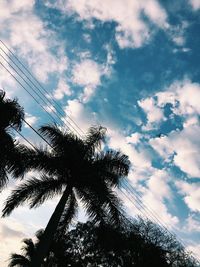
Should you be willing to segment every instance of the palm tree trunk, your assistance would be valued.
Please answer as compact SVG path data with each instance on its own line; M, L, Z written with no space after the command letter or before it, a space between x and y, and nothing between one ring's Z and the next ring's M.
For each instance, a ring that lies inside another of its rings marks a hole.
M51 243L53 239L54 235L56 231L61 217L63 212L68 198L71 190L71 187L67 186L67 187L64 192L52 215L46 227L43 235L40 242L39 243L35 253L34 257L31 261L30 267L40 267L42 263L50 248Z

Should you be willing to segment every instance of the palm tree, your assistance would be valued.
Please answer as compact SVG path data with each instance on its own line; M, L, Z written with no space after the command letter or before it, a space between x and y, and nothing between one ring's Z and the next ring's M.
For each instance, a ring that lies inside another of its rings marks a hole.
M22 248L21 249L23 253L21 254L12 253L9 260L10 260L8 267L20 266L21 267L30 266L31 261L33 257L35 249L36 249L36 244L34 244L32 239L24 239L23 242L24 244ZM38 238L38 233L36 233L36 237ZM37 241L38 243L38 240Z
M8 267L13 267L17 266L24 267L29 267L34 256L34 254L39 242L40 241L43 234L43 230L38 230L35 235L36 237L36 242L34 243L32 239L28 239L28 238L22 240L22 241L24 244L21 249L22 253L23 254L12 253L9 259L9 262ZM51 255L48 255L48 256L42 264L43 267L47 266L50 267L50 266L49 264L45 264L50 261ZM50 265L52 266L56 266L54 265Z
M61 227L68 226L72 219L75 215L78 207L77 201L77 197L81 200L90 218L97 222L103 221L106 217L112 223L118 225L121 223L121 206L118 198L112 188L120 185L121 178L128 175L129 167L130 163L127 156L118 151L111 150L98 152L101 148L101 144L105 139L105 128L101 127L91 127L88 132L85 138L81 138L74 134L67 131L63 133L56 125L48 125L40 128L40 132L48 141L51 145L51 149L43 148L38 148L37 150L27 149L26 153L27 163L27 169L34 169L41 172L40 178L34 177L18 186L7 200L3 212L3 216L9 215L13 210L24 202L28 201L31 208L41 205L44 201L61 193L61 197L47 225L42 238L35 253L35 256L31 266L37 267L41 266L41 263L48 251L57 229Z
M23 175L23 171L21 159L20 154L21 150L23 150L23 146L21 146L14 141L11 134L13 129L20 131L24 117L24 111L22 107L18 103L16 99L12 100L8 99L5 99L5 92L0 91L0 112L1 116L0 121L0 189L7 184L8 178L7 174L9 173L16 177Z

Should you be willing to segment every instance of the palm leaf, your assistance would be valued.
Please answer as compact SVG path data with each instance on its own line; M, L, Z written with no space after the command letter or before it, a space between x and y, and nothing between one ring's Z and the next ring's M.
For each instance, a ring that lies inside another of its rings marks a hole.
M4 114L5 115L1 117L0 126L1 129L5 129L8 127L12 127L16 129L17 130L21 130L22 123L24 118L24 110L19 104L17 100L17 99L12 100L3 98L5 97L5 92L0 91L0 114Z
M40 180L33 177L33 178L19 185L16 189L12 191L12 193L7 199L4 207L2 213L3 211L3 217L7 216L8 215L16 208L20 205L27 201L28 201L31 208L37 206L41 205L46 199L51 198L62 191L62 185L61 181L51 178L47 176L43 175Z
M77 213L78 205L74 192L72 191L66 204L66 206L60 221L58 227L59 231L63 233L65 228L65 231L71 222L74 217L75 219L75 217ZM61 231L59 230L62 229Z
M102 204L97 197L93 192L93 191L88 188L76 188L76 191L79 198L83 204L83 206L85 209L90 219L93 220L94 223L98 223L102 221L105 221L107 214Z
M106 214L107 217L111 224L117 225L119 226L122 222L121 218L125 216L124 215L122 211L122 206L121 202L114 192L113 191L106 183L102 181L97 183L96 184L95 181L89 185L87 190L90 190L95 195L96 199L96 203L105 210Z
M25 257L31 259L33 257L35 250L35 246L32 240L33 239L24 239L23 242L24 244L21 249L22 250Z
M30 265L30 261L24 256L19 254L13 253L12 253L9 260L10 260L10 264L9 262L8 267L12 267L19 266L23 267L26 266L28 267Z
M90 127L87 135L86 136L85 144L87 149L87 153L89 156L93 155L96 149L101 149L101 143L105 141L106 128L105 128L101 126L97 127Z
M45 172L45 174L53 176L58 174L58 170L60 166L60 157L57 157L54 152L55 151L50 151L46 148L48 147L41 147L35 150L30 148L27 149L25 156L27 158L26 163L27 172L29 170L36 170L41 172Z
M39 130L42 135L49 140L51 144L57 153L69 152L69 154L78 149L79 151L82 146L82 150L84 146L84 145L83 141L74 134L73 133L68 131L64 132L63 132L55 125L44 125L46 126L42 126Z
M108 181L106 182L110 182L112 186L115 185L119 185L119 179L123 177L128 175L130 164L130 160L129 162L128 157L119 151L116 151L111 150L97 154L95 159L94 160L93 164L94 172L103 177L102 178L102 179Z

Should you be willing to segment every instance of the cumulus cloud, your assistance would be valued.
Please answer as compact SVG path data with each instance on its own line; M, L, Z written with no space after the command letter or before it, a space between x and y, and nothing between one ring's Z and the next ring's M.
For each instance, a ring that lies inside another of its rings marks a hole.
M32 115L28 113L24 114L26 115L26 121L32 126L34 126L38 120L38 118L37 117ZM28 128L28 125L25 124L25 127Z
M16 53L25 60L32 69L34 74L43 82L47 81L49 72L50 73L58 72L61 73L66 69L67 65L67 58L65 54L61 44L57 42L54 35L51 31L46 29L42 21L34 12L34 7L35 1L21 1L11 0L8 5L6 1L1 1L0 6L1 13L0 17L1 31L1 37L13 50L14 48ZM55 51L55 47L57 52L53 54L53 48ZM1 47L5 48L1 43ZM10 52L7 50L8 54Z
M192 245L187 246L188 251L192 251L194 255L195 258L199 257L198 258L199 260L200 256L200 245L198 244L193 243Z
M79 63L75 64L74 68L73 69L73 82L79 85L84 86L84 85L91 86L96 86L100 84L101 71L101 67L94 61L89 59L86 59Z
M177 181L176 184L177 187L181 195L182 194L184 196L184 200L186 204L192 211L196 212L200 212L200 184L199 182L191 184L186 182L181 181Z
M172 84L166 91L160 92L155 95L158 98L157 103L158 107L163 107L166 103L170 103L173 105L173 109L174 113L179 115L186 116L190 116L196 114L200 114L200 108L198 103L198 99L200 99L200 84L196 83L193 83L189 80L185 80L181 81L177 81Z
M79 98L81 102L86 103L91 100L96 91L96 88L101 85L101 81L102 77L108 77L111 75L112 71L112 65L115 64L115 61L112 49L108 46L108 45L104 47L107 52L107 58L104 64L100 64L90 58L90 54L86 52L87 53L84 53L80 54L81 61L77 63L74 64L72 71L72 82L75 84L80 86L84 88L82 93L80 94Z
M148 23L142 19L142 15L145 15L149 20L152 23L158 27L163 29L167 28L167 16L166 12L159 2L155 0L147 0L135 1L127 0L123 1L119 0L115 1L116 0L105 1L103 2L99 0L92 0L88 1L84 0L70 0L66 1L59 1L53 6L60 9L64 12L77 14L81 20L92 21L94 18L103 22L113 22L117 23L115 36L118 43L121 48L130 47L136 48L141 46L148 41L151 35L151 29ZM51 1L46 1L49 6Z
M154 138L149 141L150 145L159 153L161 157L163 157L165 161L169 161L171 157L175 165L176 165L183 171L189 175L189 177L200 177L200 162L199 158L200 142L199 140L200 128L199 126L193 126L185 128L181 131L174 131L169 134L160 138Z
M76 99L72 100L68 100L67 103L67 104L64 109L66 114L66 115L63 119L70 128L71 128L73 132L75 130L70 127L71 122L70 117L74 122L75 120L76 124L80 127L78 128L75 125L75 127L79 133L82 133L79 129L80 128L83 132L86 132L91 125L94 124L98 124L97 121L97 117L96 113L85 107L83 103L80 102L80 100ZM68 123L69 121L69 125Z
M151 166L151 156L148 150L144 148L137 150L133 144L132 144L125 138L128 138L114 128L108 127L108 135L109 141L108 139L108 144L110 148L115 149L121 150L124 154L128 155L131 162L133 166L133 168L139 168L141 169L146 168L150 168Z
M147 116L147 123L144 128L144 125L143 128L145 130L150 130L157 126L160 121L165 118L164 117L163 110L159 107L157 106L156 101L154 98L150 97L150 98L143 99L139 101L138 100L138 105L141 107L146 114Z
M196 10L200 9L200 1L198 0L189 0L189 2L194 10Z
M180 82L175 82L166 90L155 94L154 96L138 101L139 106L143 109L146 114L147 119L147 123L143 125L142 130L149 130L158 128L160 123L168 119L163 114L163 110L166 104L171 104L172 116L177 115L181 117L183 121L183 130L175 130L171 132L166 136L161 136L161 138L152 138L149 143L160 155L167 162L173 159L173 163L186 173L191 177L200 177L200 163L198 155L200 148L200 142L198 137L200 133L199 121L198 117L200 114L199 102L200 96L200 85L187 80Z
M119 195L127 209L128 214L133 216L140 215L147 217L156 223L164 222L163 224L167 225L167 227L171 229L179 222L178 217L172 215L168 210L165 200L172 201L173 197L171 189L169 185L169 175L166 171L153 168L152 167L150 171L146 177L146 185L144 186L133 185L133 186L130 192L129 191L130 188L128 187L119 191ZM129 178L129 182L132 184L134 178L132 175ZM137 193L133 194L133 189Z
M65 95L69 96L73 93L72 92L69 86L66 81L63 78L59 79L59 81L57 87L54 91L53 93L53 97L58 100L61 100Z
M195 217L194 215L189 215L189 216L186 221L185 231L186 229L186 231L195 232L200 232L200 219Z
M171 103L173 113L180 116L184 116L185 120L192 118L190 117L195 117L200 114L200 108L198 103L198 99L200 99L200 85L197 83L193 83L189 80L184 80L182 81L177 81L173 83L170 87L165 90L161 92L156 93L154 96L143 99L138 101L139 106L143 109L146 114L147 118L147 123L144 128L148 130L152 128L152 129L158 126L161 120L167 120L163 114L163 109L167 103Z

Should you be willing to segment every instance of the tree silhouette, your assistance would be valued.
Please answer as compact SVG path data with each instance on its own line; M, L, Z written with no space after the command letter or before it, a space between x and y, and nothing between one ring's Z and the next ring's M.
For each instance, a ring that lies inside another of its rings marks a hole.
M17 130L21 130L21 128L24 116L24 111L22 107L18 103L16 99L12 100L8 99L5 99L5 92L0 91L0 189L7 184L8 178L8 174L12 174L15 178L19 176L23 176L24 172L21 156L21 153L24 149L24 147L20 145L13 139L12 134L13 129Z
M9 259L9 262L8 267L13 267L17 266L24 267L29 267L34 257L35 253L35 252L40 241L44 231L42 230L38 230L35 235L36 236L36 240L34 243L32 239L23 239L22 241L24 244L21 249L22 253L23 254L20 254L12 253ZM42 267L53 267L57 266L54 264L54 257L52 257L51 253L49 253L42 263Z
M41 240L39 243L31 266L38 267L40 266L49 249L55 233L58 228L62 228L69 224L72 219L75 215L77 210L77 197L81 200L90 218L95 222L102 221L106 219L116 225L121 225L121 220L120 201L112 189L114 186L118 186L122 178L128 174L130 164L127 156L118 151L111 150L98 152L97 149L101 149L101 144L105 139L105 128L101 127L91 127L88 132L85 138L81 138L69 132L62 132L56 125L48 125L40 128L40 132L48 141L51 145L53 149L42 148L35 150L31 149L27 149L26 154L27 159L26 164L27 170L34 169L41 172L40 178L32 178L18 186L7 200L3 212L3 216L9 215L15 208L27 201L28 201L31 208L39 206L46 200L60 194L62 195L47 225Z
M138 220L133 220L131 224L124 229L120 229L111 225L107 224L96 225L92 222L82 223L78 223L75 229L70 230L68 234L65 235L54 243L54 254L57 259L57 263L58 267L69 266L75 266L79 267L92 266L113 267L122 266L145 267L149 266L158 267L198 267L199 263L191 256L177 240L176 238L150 221L139 218Z
M126 267L130 266L135 267L145 267L149 266L158 267L198 267L199 265L197 261L186 251L176 239L176 238L150 221L139 218L134 220L130 224L123 228L119 228L109 224L109 222L97 225L90 221L83 223L77 223L76 227L63 234L59 234L59 229L55 235L47 256L42 264L42 267L62 267L67 266L80 267L91 266L114 267ZM27 263L24 260L24 252L23 255L12 254L12 255L18 255L10 258L16 260L14 263ZM26 253L26 258L31 259L33 254L32 249L28 249L32 252ZM28 245L34 250L37 243L34 247L28 238ZM30 265L19 265L28 267ZM12 267L16 265L11 265L8 267Z

